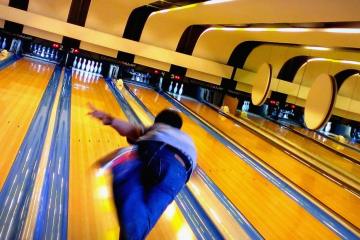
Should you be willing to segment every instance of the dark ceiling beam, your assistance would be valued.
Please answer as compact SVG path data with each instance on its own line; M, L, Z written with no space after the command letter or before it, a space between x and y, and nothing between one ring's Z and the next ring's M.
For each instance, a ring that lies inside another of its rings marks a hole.
M68 17L67 22L73 24L80 26L85 26L86 20L88 14L91 1L92 0L72 0L72 1ZM80 41L72 38L66 37L64 35L62 43L63 44L65 48L79 48L80 46Z
M337 87L339 90L346 79L353 75L358 74L360 73L360 71L355 69L347 69L339 72L334 76L337 84Z
M21 34L23 30L23 25L9 21L5 21L4 28L5 30L10 32L15 33ZM15 8L27 11L29 3L29 0L10 0L9 2L9 6Z
M188 55L192 55L193 51L198 40L201 34L209 27L211 26L208 25L192 25L188 27L187 27L185 31L183 33L178 43L176 50L176 52L183 53ZM186 68L181 67L176 65L171 65L170 70L170 72L177 75L184 76L186 72Z

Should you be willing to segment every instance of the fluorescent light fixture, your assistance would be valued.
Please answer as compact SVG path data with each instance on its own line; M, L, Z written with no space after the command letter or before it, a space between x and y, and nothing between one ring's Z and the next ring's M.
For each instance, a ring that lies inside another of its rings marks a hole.
M189 4L191 5L186 5L181 7L177 7L168 9L161 10L156 12L154 12L154 14L159 13L166 13L174 11L187 9L195 7L199 5L200 4Z
M310 46L306 46L303 48L311 50L326 51L332 50L329 48L324 47Z
M359 34L360 32L360 28L330 28L326 29L323 29L324 32L335 33L353 34Z
M209 5L221 3L231 2L234 0L212 0L210 1L205 2L201 5Z
M322 58L313 58L311 59L310 59L306 62L322 61L326 61L336 63L348 64L353 65L360 65L360 62L356 61L346 60L338 60L334 59Z
M312 30L308 28L307 28L277 28L276 31L279 32L308 32Z

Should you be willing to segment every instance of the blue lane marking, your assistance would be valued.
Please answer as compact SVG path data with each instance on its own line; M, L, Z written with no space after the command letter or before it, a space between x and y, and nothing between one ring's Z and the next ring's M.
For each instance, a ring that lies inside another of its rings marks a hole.
M224 239L220 232L212 221L185 185L183 190L178 194L175 200L193 232L196 235L197 239ZM114 94L124 112L129 119L136 118L137 124L143 125L140 120L122 95L115 86L114 82L108 78L107 82L109 87ZM129 114L135 114L134 116L128 115Z
M0 62L0 70L4 69L5 68L10 65L22 57L15 55L13 55L8 58Z
M51 145L48 164L46 170L40 201L39 208L34 235L34 239L67 239L68 211L68 191L70 148L70 139L71 95L71 81L72 71L66 68L58 106L55 125Z
M176 100L169 96L163 92L159 93L166 98L166 99L183 112L190 118L201 126L220 142L221 142L230 149L243 160L257 171L291 198L310 213L322 223L335 233L340 237L344 239L359 239L359 237L352 231L343 225L341 223L319 207L314 203L277 176L270 171L258 162L249 156L244 152L237 146L221 135L208 126L205 122L197 117L186 108L180 103Z
M204 172L199 166L195 170L198 175L217 198L229 212L234 218L251 239L264 239L260 234L245 217L231 202L219 188L215 184ZM133 92L125 83L124 85L125 87L139 105L141 105L145 112L154 120L154 115L150 111Z
M211 239L225 239L221 234L199 203L187 187L184 187L178 195L175 200L177 204L194 233L197 239L202 239L206 240Z
M0 193L0 239L19 239L22 233L26 218L38 168L44 143L46 136L50 115L53 105L61 73L61 67L57 66L55 69L46 89L23 142Z

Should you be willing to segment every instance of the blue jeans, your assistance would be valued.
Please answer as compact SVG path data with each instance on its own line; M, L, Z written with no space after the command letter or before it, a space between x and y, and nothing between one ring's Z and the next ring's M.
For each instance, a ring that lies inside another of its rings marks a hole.
M138 149L139 155L137 159L132 160L131 170L127 172L125 180L124 179L117 181L116 174L116 168L113 172L114 176L113 187L115 202L120 224L120 239L134 239L132 240L144 239L153 227L167 207L174 199L185 184L188 178L186 169L179 161L175 159L175 154L172 149L156 142L151 142L146 144L141 144Z

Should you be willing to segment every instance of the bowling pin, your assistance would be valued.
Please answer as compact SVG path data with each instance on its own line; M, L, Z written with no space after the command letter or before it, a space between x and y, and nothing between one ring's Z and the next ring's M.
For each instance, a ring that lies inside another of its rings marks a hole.
M102 63L100 63L100 65L98 69L98 74L101 74L102 70Z
M173 83L171 80L171 83L169 87L168 92L170 92L171 93L173 86L172 87Z
M52 59L54 59L54 54L55 50L53 49L52 49L50 57Z
M91 61L89 59L86 66L86 70L88 73L90 69L90 65Z
M80 69L82 64L81 61L82 63L82 58L80 58L77 64L77 69Z
M176 94L178 89L178 83L176 83L174 90L174 92L172 93Z
M93 72L94 70L94 61L91 61L90 72Z
M98 69L98 62L96 62L94 69L94 73L97 73Z
M73 62L73 68L76 68L77 64L77 56L76 56L74 61Z
M179 91L179 95L182 95L183 91L183 85L182 83Z
M84 70L86 69L86 65L87 59L84 59L82 65L81 69Z
M58 51L56 51L55 58L55 60L58 60Z
M163 77L160 77L159 88L161 91L162 89L162 87Z
M6 48L6 38L4 38L1 48L4 49Z
M50 54L50 48L48 47L46 51L45 57L48 58L49 58Z
M45 55L45 47L42 47L41 57L43 57L44 59Z

